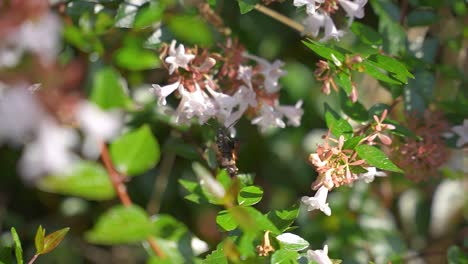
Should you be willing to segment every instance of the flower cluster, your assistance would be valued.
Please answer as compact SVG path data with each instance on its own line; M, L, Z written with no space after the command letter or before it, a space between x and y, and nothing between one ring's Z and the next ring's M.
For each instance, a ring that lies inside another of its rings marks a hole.
M306 8L307 17L303 20L304 28L305 26L304 33L317 38L321 29L323 28L324 34L320 41L327 41L331 39L338 39L343 36L345 32L342 30L338 30L331 16L339 11L340 7L344 10L348 18L348 27L350 26L355 18L364 18L364 7L368 0L353 0L355 1L347 0L294 0L294 6L299 7L305 6Z
M358 92L355 85L352 80L352 76L350 71L356 68L360 71L362 66L359 65L363 60L360 55L355 55L351 57L347 55L343 63L340 61L332 54L332 57L334 64L330 64L326 61L320 60L316 63L317 69L314 71L315 79L323 83L321 91L325 94L329 95L331 91L331 87L337 92L339 90L335 82L335 79L337 75L343 72L346 72L346 76L350 79L351 87L351 91L349 95L350 99L353 103L357 101L358 97Z
M306 205L308 211L318 209L328 216L331 216L331 210L326 200L329 191L336 187L352 184L355 180L362 180L367 183L371 183L376 177L386 176L386 174L367 164L365 160L359 159L355 150L343 148L345 141L344 136L341 136L337 139L331 138L329 134L325 136L323 144L317 146L316 152L309 155L309 163L315 167L318 177L312 185L312 189L317 191L314 197L302 197L302 203ZM387 130L391 130L395 128L393 125L383 123L387 115L387 111L385 109L380 118L374 114L374 122L366 126L368 135L362 138L359 143L373 145L378 144L389 145L393 142L390 137L383 133ZM379 142L375 141L378 137Z
M39 95L41 91L37 91L37 85L32 89L26 85L9 85L0 83L0 121L2 125L0 129L0 143L8 143L13 145L24 144L23 153L19 163L19 171L27 182L33 183L42 175L48 173L57 173L62 175L71 169L74 163L80 160L79 155L74 152L74 148L78 146L80 136L72 126L79 125L84 136L84 142L82 146L82 153L85 157L96 159L99 154L99 143L117 135L121 127L121 114L117 112L104 112L95 105L83 99L78 99L70 108L74 121L67 125L57 118L57 114L49 111Z
M230 127L246 114L252 117L252 123L258 125L263 132L272 127L285 128L285 118L291 126L299 126L303 112L301 100L294 106L279 105L278 93L281 87L278 82L280 77L287 73L281 67L285 64L277 59L272 63L262 58L248 54L244 51L243 47L232 41L228 41L223 47L223 54L211 53L207 50L191 49L187 51L182 43L177 46L174 40L166 50L162 52L162 56L170 75L168 84L163 86L154 84L152 90L158 99L158 105L167 105L167 97L177 91L180 101L175 113L175 122L179 124L189 124L193 118L197 118L199 123L202 124L213 118L226 127ZM257 62L255 66L249 65L249 61Z

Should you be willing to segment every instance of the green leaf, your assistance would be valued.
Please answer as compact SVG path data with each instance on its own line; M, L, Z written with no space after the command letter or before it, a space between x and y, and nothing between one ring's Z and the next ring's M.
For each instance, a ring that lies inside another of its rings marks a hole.
M216 218L216 223L222 228L226 231L231 231L235 229L238 225L232 215L227 210L223 210L219 212Z
M184 197L186 199L195 203L199 204L203 202L208 202L208 200L206 199L201 187L199 183L194 181L191 181L183 179L179 179L179 183L187 190L191 193L190 194Z
M447 258L448 264L468 264L468 254L467 254L461 250L458 246L452 246L448 249L447 254Z
M352 25L351 26L351 31L364 43L370 45L380 45L383 43L383 39L381 35L372 28L359 22L354 21Z
M301 237L297 235L290 233L284 233L282 234L277 236L276 238L279 242L281 246L281 249L283 249L291 251L299 251L305 249L309 247L309 243Z
M370 60L365 60L362 64L365 68L365 72L378 80L392 84L401 84L401 82L394 79L388 76L386 71L379 67L381 65L379 65L374 62Z
M328 60L333 61L332 55L334 55L336 59L340 60L339 61L343 62L345 58L343 54L340 52L336 50L329 47L330 46L319 42L318 42L311 40L307 40L309 41L303 41L304 44L310 49L320 56Z
M158 3L152 3L148 6L143 7L139 9L137 14L136 15L133 26L136 29L140 29L145 27L150 26L156 22L160 21L162 17L165 7L161 2L156 2Z
M109 109L113 108L124 107L128 105L129 99L122 86L120 82L120 76L115 70L110 67L106 67L101 69L96 72L94 77L92 91L90 97L91 101L95 103L104 109Z
M340 72L335 80L335 81L339 87L340 87L345 91L347 95L350 95L352 91L352 84L349 73L341 72Z
M384 123L389 124L391 124L395 126L395 129L391 130L388 130L388 132L401 137L409 137L411 138L420 140L421 138L418 136L412 131L398 123L397 121L386 118L384 122Z
M257 203L262 199L263 191L260 187L256 186L248 186L241 189L238 195L238 204L241 205L246 206L253 205Z
M140 174L155 166L158 162L160 158L160 151L158 141L153 135L148 125L144 125L139 128L125 134L114 140L110 146L110 153L117 170L127 175L135 175Z
M228 262L228 261L224 252L224 250L223 243L219 243L221 244L218 244L217 249L211 252L211 254L209 254L203 262L205 264L227 264Z
M343 149L349 149L353 150L365 136L364 135L360 135L362 136L353 137L349 139L344 142Z
M174 241L181 240L184 235L188 233L188 228L184 224L173 217L173 216L165 214L158 214L152 221L154 228L153 235L156 237Z
M245 14L249 12L255 8L255 6L258 2L258 0L238 0L238 4L240 9L241 14Z
M379 18L379 31L384 37L383 46L385 52L392 54L397 54L402 51L406 50L406 33L402 27L399 23L400 11L399 7L390 1L386 0L371 0L370 3L375 12Z
M44 242L43 249L42 251L37 253L38 254L45 254L50 252L56 248L62 241L69 230L70 228L67 227L54 232L48 235L44 238Z
M425 26L435 24L439 19L438 15L434 12L430 10L413 10L408 14L407 18L407 22L408 26L412 27L417 26Z
M299 208L298 204L293 204L290 208L272 211L267 214L267 218L277 227L277 229L283 232L290 227L290 226L295 220L298 216L299 212Z
M23 264L23 255L21 243L20 239L14 227L11 228L11 233L15 246L15 254L17 262L17 264Z
M354 103L349 99L344 91L340 90L340 105L342 109L343 112L348 116L354 120L361 122L363 122L368 120L368 113L364 106L358 101L354 102Z
M97 244L110 245L137 242L143 241L148 238L153 232L153 225L144 210L138 206L134 205L128 206L118 205L113 207L102 215L101 215L92 229L85 233L85 237L89 242Z
M264 215L253 207L249 207L235 206L237 207L232 207L228 209L229 212L242 230L245 232L263 232L267 230L271 231L273 233L279 233L279 231L273 223Z
M12 252L12 248L8 246L9 247L0 247L0 264L9 264L13 263Z
M367 145L360 145L355 148L355 149L360 157L365 160L366 160L368 164L384 170L396 172L404 172L399 168L379 149L373 146Z
M68 174L62 175L50 175L40 180L38 184L38 188L44 191L61 194L81 197L92 200L108 200L115 197L115 191L105 169L98 163L90 161L83 161L73 167Z
M345 120L339 116L339 114L334 111L326 102L325 104L325 119L327 126L330 130L331 132L334 136L339 137L343 135L345 139L351 138L353 134L353 130L351 125Z
M274 264L293 264L298 263L297 260L297 259L299 255L296 251L291 251L283 249L281 249L274 252L271 258L271 263Z
M117 50L114 54L114 59L117 65L123 68L134 71L138 71L157 68L156 67L160 66L160 60L154 51L146 50L141 47L130 45L132 46L125 46Z
M197 16L185 15L172 15L167 25L176 38L188 43L200 45L204 47L208 47L213 45L214 41L212 33L208 25L201 18Z
M399 60L386 56L379 54L377 54L372 56L371 60L376 63L379 67L391 73L392 77L393 77L398 80L402 83L408 83L408 78L414 78L414 77L408 70L405 64L401 63Z
M42 251L43 253L44 247L45 229L43 229L41 225L40 225L37 230L35 237L35 240L36 254L41 254Z

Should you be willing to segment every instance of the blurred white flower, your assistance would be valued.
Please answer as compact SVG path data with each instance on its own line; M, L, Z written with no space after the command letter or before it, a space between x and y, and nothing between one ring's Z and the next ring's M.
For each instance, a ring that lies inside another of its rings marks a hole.
M309 261L314 261L318 263L319 264L332 264L332 262L328 256L328 246L326 245L325 244L323 250L309 250L307 251L307 255L309 259Z
M301 201L307 206L307 211L310 211L318 209L328 216L332 215L331 214L331 210L328 204L326 201L328 193L328 188L324 186L321 186L317 191L314 197L310 197L306 196L302 197Z
M279 91L280 87L278 81L280 77L284 76L287 72L281 68L285 64L280 60L276 60L272 63L271 63L264 59L257 56L248 54L244 54L245 57L256 61L260 66L260 71L264 76L264 89L269 93L273 93Z
M177 81L177 82L170 84L166 85L162 87L161 86L157 84L153 84L153 88L151 88L151 91L155 93L155 94L158 98L158 104L161 105L165 105L167 104L166 97L173 93L180 85L180 81Z
M99 143L113 138L118 135L122 126L122 116L120 112L116 111L104 111L94 104L87 101L84 101L79 104L76 116L81 129L84 133L85 138L82 148L82 152L87 158L94 159L98 158L100 153Z
M367 172L365 173L359 174L358 178L365 181L363 182L369 183L373 182L376 176L377 177L382 177L387 176L385 172L376 170L376 167L368 167L366 168Z
M319 40L322 42L323 42L327 41L331 39L339 40L344 34L344 31L340 30L337 29L331 17L327 15L325 15L324 26L324 35L322 39Z
M316 13L308 15L302 22L304 26L304 34L314 36L312 37L317 37L320 31L320 28L324 26L325 22L325 17L323 14L316 12Z
M49 13L36 20L29 20L23 23L18 33L19 35L19 40L24 49L28 50L40 56L44 63L50 63L54 60L60 49L61 20L53 13Z
M15 30L7 36L5 38L0 45L0 67L13 67L17 65L22 55L25 51L29 51L39 56L43 63L49 64L54 60L60 49L60 43L61 21L54 13L48 13L33 20L28 20L23 23Z
M284 128L286 126L283 120L282 121L282 116L280 112L275 111L273 107L266 104L263 104L260 110L260 115L255 118L251 121L252 124L256 124L259 125L261 131L264 132L271 128L276 127Z
M283 114L288 120L288 124L296 127L300 126L301 120L301 118L304 112L302 108L301 108L303 101L299 100L296 104L295 106L283 106L279 105L275 106L276 110Z
M50 119L44 119L40 125L36 139L32 142L26 145L19 163L20 168L18 169L27 182L32 182L36 181L38 177L46 173L53 173L62 174L68 170L70 170L73 164L77 159L71 149L77 144L78 140L77 134L74 130L60 126Z
M463 147L467 142L468 144L468 119L464 119L463 125L455 126L451 129L454 133L458 135L459 138L458 139L456 143L457 148L458 147Z
M348 23L349 27L351 25L354 19L355 18L359 18L359 19L364 17L364 7L367 3L367 0L357 0L353 1L349 0L338 0L338 1L341 6L345 11L350 19Z
M293 1L294 6L299 7L306 5L306 10L307 14L314 14L319 5L317 5L317 3L319 4L324 2L324 0L294 0L294 3Z
M169 51L169 55L165 60L166 63L170 64L169 73L172 74L176 69L180 67L186 69L188 69L188 63L195 58L195 55L185 53L185 49L183 44L178 44L180 45L176 48L175 49L176 42L177 41L173 40L170 46Z
M209 248L208 244L204 241L201 240L197 237L192 237L191 242L191 247L195 256L197 256L206 252L210 249Z
M39 125L41 120L46 116L43 110L32 94L27 88L20 85L17 87L6 87L6 85L0 92L0 144L4 141L9 141L14 144L23 143L29 138L31 137Z

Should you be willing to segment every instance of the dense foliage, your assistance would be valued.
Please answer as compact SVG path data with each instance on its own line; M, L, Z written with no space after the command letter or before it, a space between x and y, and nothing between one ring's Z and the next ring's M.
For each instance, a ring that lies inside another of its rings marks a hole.
M468 143L468 33L466 25L468 11L465 0L438 1L434 0L236 0L181 1L163 0L7 0L0 2L0 263L322 263L468 263L467 163Z

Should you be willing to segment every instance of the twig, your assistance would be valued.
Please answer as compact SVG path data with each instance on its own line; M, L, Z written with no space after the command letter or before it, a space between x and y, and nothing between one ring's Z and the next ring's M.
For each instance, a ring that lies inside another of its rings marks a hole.
M114 167L111 160L108 149L107 145L103 142L101 142L101 158L109 175L110 179L117 194L122 204L127 207L132 205L132 202L127 192L125 184L123 182L124 176L119 173ZM146 239L151 248L156 255L161 258L166 257L157 244L156 240L151 236Z
M29 264L33 264L36 259L37 259L39 255L37 254L35 254L28 263Z
M116 171L112 163L107 146L105 143L101 143L101 157L104 164L108 173L111 181L116 192L121 202L124 206L128 206L132 205L132 202L127 192L125 184L123 184L123 178L121 174L120 176L120 173Z
M164 192L167 186L169 176L172 170L176 155L173 151L168 151L163 158L161 162L160 171L155 180L151 196L147 206L147 211L149 215L157 214L160 208L161 203Z
M262 13L267 15L280 22L299 32L299 33L303 33L304 29L303 25L293 20L288 17L281 14L269 8L259 4L255 4L255 9Z

